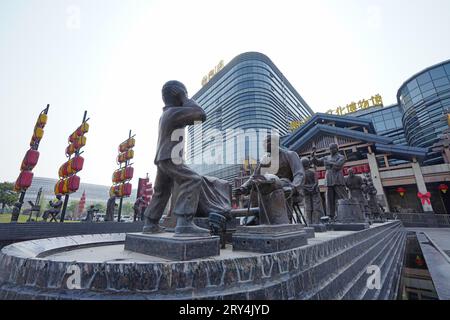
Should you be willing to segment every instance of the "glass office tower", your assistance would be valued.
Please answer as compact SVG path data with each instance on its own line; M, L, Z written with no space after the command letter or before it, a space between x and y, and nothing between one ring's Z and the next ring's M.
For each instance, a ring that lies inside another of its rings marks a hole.
M237 56L221 70L192 97L203 107L207 115L207 120L200 126L192 126L188 128L186 160L199 174L214 176L231 181L237 176L243 164L247 161L253 162L261 158L264 152L262 144L265 137L270 130L278 130L280 137L288 133L292 122L301 121L312 115L313 111L268 57L260 53L254 52L248 52Z
M450 112L450 60L449 60L428 68L413 76L402 85L397 94L398 103L403 108L403 124L407 141L409 145L413 146L429 148L437 141L444 130L448 128L447 121L445 115ZM434 153L430 151L424 163L427 165L442 163L443 159L441 153Z
M361 118L367 119L371 119L376 131L379 135L388 137L394 139L393 143L400 145L407 145L406 139L403 126L402 119L403 115L402 110L399 105L395 104L390 106L383 107L379 106L366 109L355 112L349 115Z

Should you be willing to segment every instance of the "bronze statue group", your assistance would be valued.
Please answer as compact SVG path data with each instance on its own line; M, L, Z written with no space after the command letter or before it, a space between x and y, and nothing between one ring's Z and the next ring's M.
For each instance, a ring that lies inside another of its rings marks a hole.
M318 159L313 151L312 159L305 158L300 159L297 153L277 146L272 146L272 141L279 141L272 136L268 136L264 144L267 154L261 161L248 181L238 188L238 194L250 196L248 207L249 211L252 203L251 195L254 191L257 196L257 204L259 208L258 224L284 224L294 222L300 206L304 205L307 223L312 224L320 224L320 218L325 215L316 174L311 168L311 163L317 166L324 166L326 170L325 184L326 190L326 213L333 221L337 214L337 204L340 199L352 199L356 200L365 216L375 215L382 216L376 197L376 190L369 175L363 178L354 174L353 170L349 170L349 176L345 178L343 172L345 157L339 153L337 144L330 144L330 154ZM180 81L169 81L162 87L162 97L165 104L159 123L159 132L156 155L154 163L158 168L154 187L155 193L151 202L144 212L145 222L143 232L148 234L164 232L164 228L159 223L171 198L170 214L176 218L175 237L205 236L209 234L209 230L199 227L193 222L200 209L208 211L213 218L222 217L225 222L233 217L231 206L231 191L229 201L223 198L219 199L226 182L219 179L201 176L183 162L184 131L187 125L206 121L206 114L196 102L188 98L186 87ZM270 157L277 149L279 153L277 172L261 173L266 167L270 167Z

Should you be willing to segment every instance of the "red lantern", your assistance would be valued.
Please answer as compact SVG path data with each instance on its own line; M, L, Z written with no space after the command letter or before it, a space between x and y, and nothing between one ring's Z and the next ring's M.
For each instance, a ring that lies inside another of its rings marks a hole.
M449 187L445 184L440 184L438 188L442 193L446 194L448 190Z
M404 197L405 193L406 193L406 189L402 187L400 187L395 190L399 193L400 197Z
M418 255L417 254L415 261L416 265L420 267L424 266L424 260Z

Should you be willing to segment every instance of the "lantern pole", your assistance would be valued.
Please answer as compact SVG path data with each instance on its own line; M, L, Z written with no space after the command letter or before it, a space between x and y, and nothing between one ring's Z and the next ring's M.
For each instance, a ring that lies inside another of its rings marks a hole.
M17 209L17 219L20 216L21 209L24 202L24 200L26 193L27 190L22 190L19 199ZM40 114L46 114L47 116L50 106L50 104L47 104L46 108L43 110L42 110ZM39 144L40 143L36 143L32 146L30 146L30 149L34 150L38 150ZM18 221L13 221L14 215L12 215L11 220L11 222L16 222Z
M60 223L63 223L65 221L65 217L68 204L69 198L69 194L66 194L65 197L63 206L60 221ZM87 110L85 110L83 118L82 125L88 120L87 117ZM77 150L75 153L76 157L77 156L80 154L80 150ZM69 156L69 161L71 157L72 156Z
M120 199L119 203L118 216L118 222L121 222L121 214L123 203L123 196L121 196ZM128 139L131 139L132 135L132 130L129 130L129 135ZM125 163L125 168L129 165L129 161L128 159Z

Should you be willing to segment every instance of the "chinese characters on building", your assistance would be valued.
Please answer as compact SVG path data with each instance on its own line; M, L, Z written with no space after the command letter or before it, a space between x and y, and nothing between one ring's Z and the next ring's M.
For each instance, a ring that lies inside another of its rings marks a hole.
M363 99L358 102L353 102L344 107L340 107L340 106L335 109L331 109L325 112L329 114L342 115L355 112L359 110L368 109L366 108L378 106L383 106L383 102L382 98L380 94L376 94L378 95L373 96L369 99Z
M307 117L307 118L300 120L298 120L290 122L290 131L293 132L308 121L311 117Z
M224 65L224 61L222 59L217 66L213 69L209 71L208 75L205 75L202 80L202 86L206 85L219 71L223 69Z
M359 103L353 102L344 107L339 107L334 110L332 108L325 113L329 114L342 115L351 113L372 107L379 106L383 107L383 101L381 95L377 94L377 95L373 96L369 99L363 99L358 102ZM309 117L302 120L291 121L289 126L290 131L293 132L307 122L311 118ZM450 117L449 119L449 126L450 124Z

